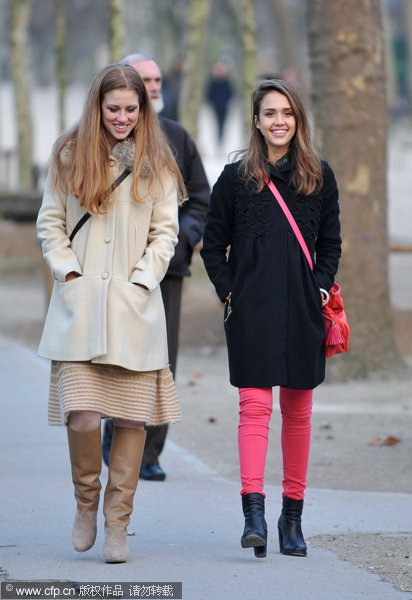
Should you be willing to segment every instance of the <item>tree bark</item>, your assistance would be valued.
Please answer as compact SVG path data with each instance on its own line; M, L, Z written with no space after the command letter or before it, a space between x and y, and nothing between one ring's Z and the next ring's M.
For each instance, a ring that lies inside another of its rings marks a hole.
M407 85L408 101L410 106L412 103L412 5L410 1L404 3L405 17L405 21L407 44L408 51L407 68Z
M203 99L205 79L205 61L206 39L207 22L210 6L210 0L190 0L188 10L187 37L186 50L185 54L186 58L185 69L181 93L181 100L179 108L180 114L180 121L194 139L197 140L198 128L198 117L201 104Z
M338 277L343 286L343 294L351 329L350 354L337 358L332 370L339 378L365 378L374 372L390 370L402 366L403 362L395 343L391 312L388 275L388 239L386 169L387 114L381 9L380 0L346 0L340 3L327 0L308 0L309 45L312 80L312 102L319 145L322 157L329 161L335 172L339 188L342 222L343 257Z
M115 64L122 59L123 55L124 23L123 21L124 7L124 0L109 0L109 36L110 58L111 63Z
M390 18L387 5L383 3L382 10L382 14L383 30L386 41L384 45L384 54L386 77L386 88L388 109L392 109L396 106L398 95L398 89L395 65L395 58L393 42L393 25Z
M243 87L244 103L244 126L243 128L247 137L250 135L251 111L251 97L256 81L256 26L253 5L253 0L243 0L242 13L242 32L243 54L244 88Z
M33 146L32 123L30 109L29 78L30 71L27 59L27 33L31 7L31 0L19 0L19 2L12 2L10 9L10 47L11 73L14 90L16 124L18 141L19 189L24 190L32 190L34 185L33 168Z
M56 31L55 36L56 58L56 73L58 104L58 124L59 132L62 133L66 127L66 122L65 118L66 108L67 76L66 69L66 16L65 9L66 7L65 0L55 0L55 13Z
M296 42L296 38L297 28L294 23L294 12L285 0L272 0L272 5L276 21L280 39L280 46L283 51L283 62L281 65L282 69L291 69L294 73L296 80L301 81L302 79L303 67L301 63L299 51L301 45Z
M242 123L243 136L247 141L250 137L251 115L251 95L256 83L256 25L253 0L242 0L241 5L241 10L239 10L239 0L228 0L228 5L235 21L241 45L242 64L241 73L241 83Z

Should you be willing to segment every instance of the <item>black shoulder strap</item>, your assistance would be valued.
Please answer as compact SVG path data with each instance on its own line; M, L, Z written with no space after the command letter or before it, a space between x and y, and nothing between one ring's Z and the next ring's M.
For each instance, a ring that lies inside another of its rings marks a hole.
M89 213L85 213L76 224L69 237L71 243L73 239L77 233L85 223L91 216L91 214Z
M118 177L109 188L106 193L106 196L109 196L114 190L117 186L121 184L124 179L131 173L131 169L127 168L118 176Z
M85 213L80 219L75 226L72 231L69 237L71 243L73 239L78 232L85 223L92 215L89 213ZM109 188L106 193L107 196L111 194L114 190L131 172L130 168L126 168L113 183Z

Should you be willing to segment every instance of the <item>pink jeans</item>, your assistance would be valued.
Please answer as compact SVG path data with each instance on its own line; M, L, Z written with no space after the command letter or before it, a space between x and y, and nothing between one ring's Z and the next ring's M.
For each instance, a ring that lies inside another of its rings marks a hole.
M264 475L268 441L269 424L273 408L272 388L239 388L239 401L240 405L239 416L238 440L240 467L240 473L242 486L241 494L254 493L263 493ZM312 402L313 390L299 390L280 387L279 399L282 421L281 442L283 458L283 495L293 499L303 499L306 486L306 482L310 445Z

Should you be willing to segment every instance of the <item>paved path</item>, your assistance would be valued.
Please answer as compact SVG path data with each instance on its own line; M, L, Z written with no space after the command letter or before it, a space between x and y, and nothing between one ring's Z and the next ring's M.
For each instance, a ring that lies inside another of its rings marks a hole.
M0 385L3 401L0 429L0 474L1 490L0 531L0 565L9 579L102 582L182 581L184 600L246 600L258 598L266 600L407 600L412 596L394 589L392 585L322 549L310 547L306 559L284 557L278 553L275 522L279 508L275 501L268 503L269 551L266 560L255 560L252 551L242 550L239 543L242 522L238 484L215 476L205 464L170 441L162 462L169 475L167 484L140 482L130 529L137 533L129 538L131 560L123 565L106 565L101 558L102 535L100 531L95 547L87 553L77 554L71 548L70 533L74 509L64 428L46 426L46 401L48 382L48 364L23 347L0 339ZM411 495L403 494L310 490L306 500L305 519L305 536L362 532L402 532L411 518ZM280 498L280 488L267 486L268 498Z

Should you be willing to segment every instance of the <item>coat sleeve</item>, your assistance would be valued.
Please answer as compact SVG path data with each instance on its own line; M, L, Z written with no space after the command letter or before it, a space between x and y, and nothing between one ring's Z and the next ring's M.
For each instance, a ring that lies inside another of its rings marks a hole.
M188 241L192 249L201 240L206 222L206 216L209 205L210 195L210 188L198 150L194 142L186 131L184 142L185 148L183 153L184 161L184 166L182 173L185 183L187 189L188 199L180 209L180 231Z
M234 221L233 190L231 171L232 165L227 165L212 190L210 206L207 216L207 221L203 239L201 254L209 277L214 286L219 297L223 302L232 288L233 282L233 273L227 261L227 248L231 245Z
M322 217L315 248L316 254L316 260L314 272L319 287L329 291L333 284L335 275L337 271L341 254L341 244L338 195L338 190L333 171L325 161L323 164L323 171L324 181L322 191Z
M52 272L54 278L63 283L67 274L74 271L82 275L82 270L78 260L71 247L69 238L66 231L66 197L52 189L49 176L47 180L42 202L37 219L37 232L38 238L41 244L43 255Z
M178 204L176 187L170 177L164 183L163 190L160 189L158 198L154 202L148 236L148 243L144 255L133 267L130 282L142 285L150 291L154 290L164 278L177 241L178 229Z
M203 235L210 198L210 187L204 169L202 161L195 143L187 132L181 127L179 131L178 143L174 142L177 149L176 158L186 186L187 194L187 199L179 209L179 240L169 266L168 274L178 276L189 275L189 268L194 248L201 239Z
M187 191L188 199L179 210L179 237L183 236L192 249L201 239L206 221L206 215L209 204L210 194L210 188L199 152L193 139L181 124L168 118L159 117L160 124L174 153L176 161L181 172Z

